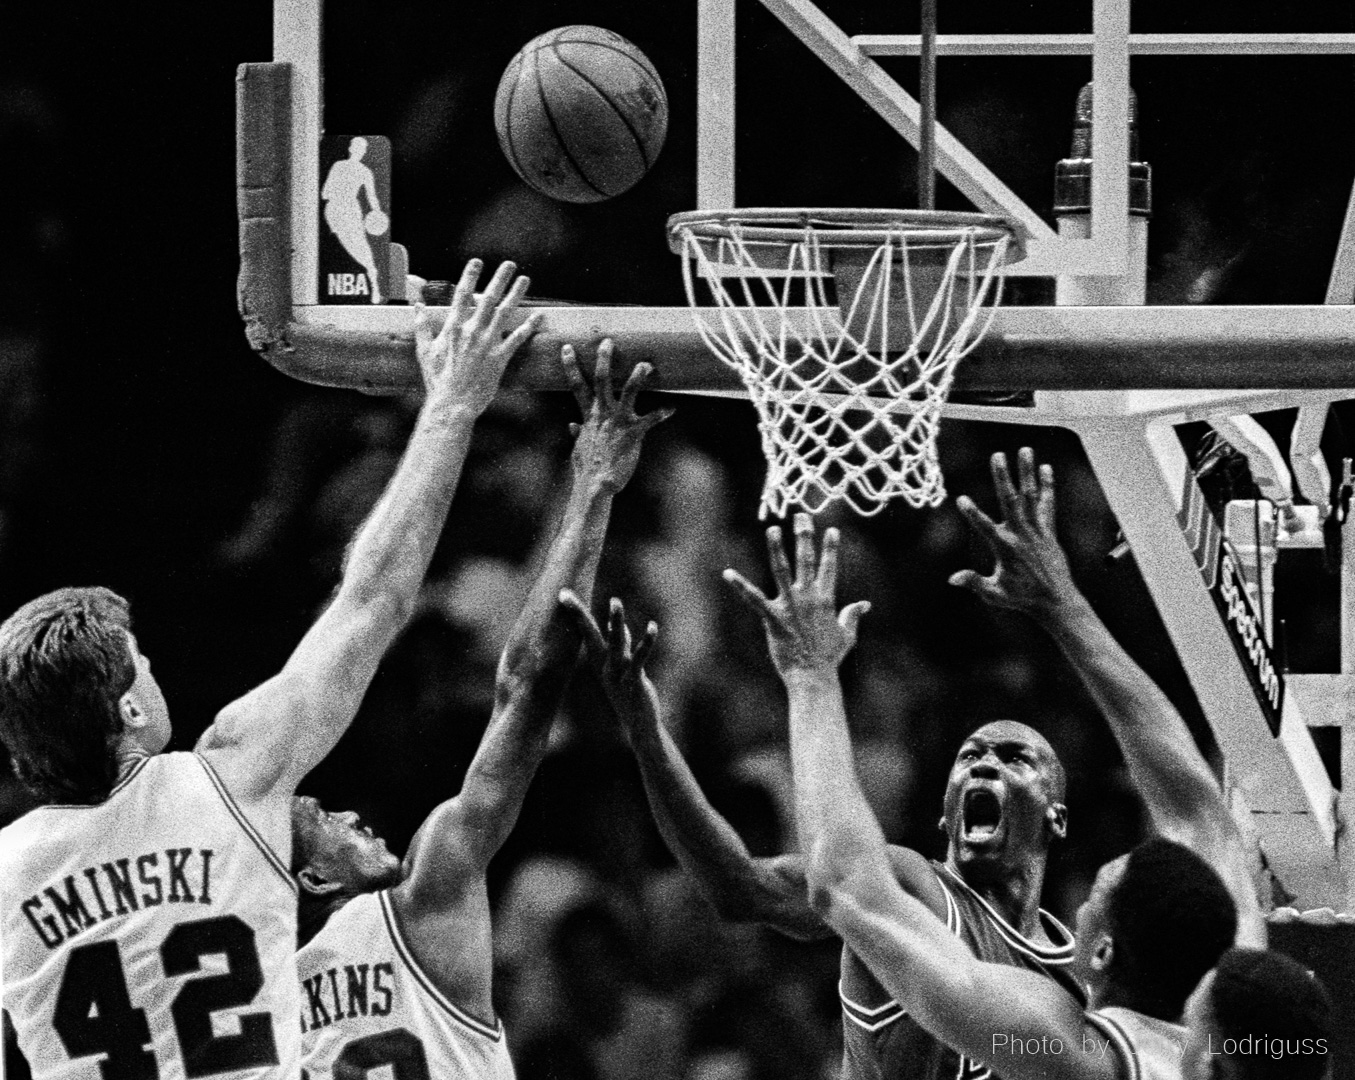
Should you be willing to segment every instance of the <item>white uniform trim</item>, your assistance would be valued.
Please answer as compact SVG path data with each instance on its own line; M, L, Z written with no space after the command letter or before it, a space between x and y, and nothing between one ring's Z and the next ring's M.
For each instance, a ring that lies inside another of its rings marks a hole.
M56 803L39 805L35 810L87 810L104 806L111 801L118 793L126 788L152 758L144 757L137 761L128 773L113 786L106 797L98 803L80 804L64 804Z
M1124 1066L1126 1080L1141 1080L1141 1070L1138 1055L1131 1040L1118 1023L1110 1017L1102 1013L1087 1012L1086 1019L1105 1034L1109 1039Z
M943 866L943 870L953 883L963 889L984 908L1000 934L1014 949L1044 964L1064 965L1072 962L1074 951L1074 936L1071 931L1052 915L1043 909L1039 910L1038 917L1056 929L1065 939L1065 944L1048 947L1041 946L1027 938L1009 924L1001 914L982 896L965 882L947 866Z
M909 1014L897 1001L891 1000L872 1008L860 1004L847 997L840 979L839 994L845 1016L860 1027L873 1033ZM946 928L955 936L961 936L961 922L957 904L945 882L938 877L938 881L946 900Z
M383 890L378 895L382 914L387 930L401 960L432 1000L456 1021L476 1034L497 1043L503 1038L502 1023L496 1017L492 1026L472 1016L455 1005L440 992L431 978L423 972L400 933L388 890Z
M272 866L284 879L293 893L297 893L299 888L288 867L247 818L207 760L195 752L193 756L200 763L228 810Z

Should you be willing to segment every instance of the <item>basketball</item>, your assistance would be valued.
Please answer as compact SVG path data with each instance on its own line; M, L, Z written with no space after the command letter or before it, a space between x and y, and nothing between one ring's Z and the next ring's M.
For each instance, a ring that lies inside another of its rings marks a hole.
M364 230L370 235L375 236L383 235L389 227L389 220L387 215L379 209L370 210L364 217Z
M560 28L534 38L513 59L499 82L495 105L495 119L500 144L513 169L530 187L552 198L573 203L593 203L619 195L637 183L655 162L667 134L668 106L665 89L651 62L633 45L619 35L597 27L577 25Z

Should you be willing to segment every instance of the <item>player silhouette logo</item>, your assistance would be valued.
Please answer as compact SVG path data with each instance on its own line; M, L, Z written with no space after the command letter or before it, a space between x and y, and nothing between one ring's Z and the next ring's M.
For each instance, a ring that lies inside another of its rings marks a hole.
M349 302L383 303L389 293L386 283L389 258L387 198L383 198L383 189L389 190L389 145L374 146L373 142L386 143L357 135L334 149L333 160L327 172L320 192L324 219L330 233L350 259L362 269L362 274L342 271L337 265L343 259L327 260L321 274L323 291L327 296Z

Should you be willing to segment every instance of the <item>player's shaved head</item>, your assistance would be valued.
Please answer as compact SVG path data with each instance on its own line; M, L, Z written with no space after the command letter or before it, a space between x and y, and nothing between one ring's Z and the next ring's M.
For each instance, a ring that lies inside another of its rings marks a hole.
M941 827L949 839L948 863L968 882L1040 875L1049 846L1066 835L1065 772L1054 750L1046 738L1028 725L1012 720L995 720L982 725L968 736L960 746L950 772L944 800Z
M966 741L977 739L994 743L1017 741L1024 742L1037 752L1042 769L1046 772L1052 800L1062 802L1066 794L1066 773L1057 752L1045 737L1035 729L1016 720L1001 719L984 723L970 735Z

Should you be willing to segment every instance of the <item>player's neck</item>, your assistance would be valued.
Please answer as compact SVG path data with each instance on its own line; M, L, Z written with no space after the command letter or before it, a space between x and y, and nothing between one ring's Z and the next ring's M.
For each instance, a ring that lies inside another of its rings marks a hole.
M1009 924L1024 936L1038 943L1046 942L1047 934L1038 915L1043 886L1044 866L1042 860L1034 860L1018 867L991 868L973 864L962 870L952 856L947 859L950 868L1001 915Z
M153 755L151 751L128 738L121 744L116 753L116 767L117 782L121 782L136 768L143 762Z

